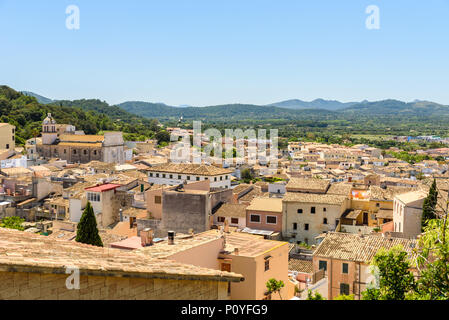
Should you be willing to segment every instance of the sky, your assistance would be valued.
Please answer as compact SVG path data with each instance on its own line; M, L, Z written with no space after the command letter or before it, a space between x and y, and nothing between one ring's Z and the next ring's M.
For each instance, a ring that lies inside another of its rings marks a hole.
M31 91L53 99L67 99L98 98L114 105L126 101L162 102L171 105L186 105L201 106L234 103L266 104L289 99L313 100L317 98L351 101L394 99L405 101L426 100L449 104L449 0L408 1L402 0L280 0L276 1L268 0L126 0L0 0L0 83L18 90ZM79 30L71 30L66 27L66 7L75 4L79 9ZM379 9L379 29L368 29L366 8L375 4Z

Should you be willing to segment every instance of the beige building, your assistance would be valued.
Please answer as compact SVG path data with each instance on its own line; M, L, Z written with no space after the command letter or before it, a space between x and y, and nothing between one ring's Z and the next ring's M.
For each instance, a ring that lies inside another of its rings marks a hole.
M421 232L423 205L426 194L420 191L415 191L398 195L394 197L393 212L394 232L398 232L402 233L403 237L413 239L417 237Z
M230 283L228 290L229 298L233 300L245 300L280 299L279 294L267 295L266 282L272 278L283 281L286 285L281 291L281 297L285 300L294 296L294 285L288 280L288 243L278 241L266 240L261 237L237 232L223 233L217 230L210 230L199 234L175 237L173 246L166 241L137 250L153 258L165 259L202 268L209 268L225 272L230 272L243 275L244 281L240 283Z
M380 235L363 235L329 232L325 237L313 254L313 272L316 273L324 269L328 287L327 299L330 300L342 294L349 295L354 293L355 299L361 299L361 292L365 291L368 284L374 283L375 279L372 274L369 266L372 259L380 248L390 249L395 246L402 245L405 251L413 258L413 249L416 243L414 240L410 240L399 238L384 237Z
M14 154L15 146L15 126L11 125L8 123L0 123L0 151L4 152L0 152L0 154L4 154L8 157Z
M134 251L128 252L117 249L96 247L14 230L0 229L0 299L5 300L194 300L228 300L228 284L244 280L241 274L220 271L216 269L195 266L171 260L155 259ZM67 279L79 269L79 287L76 288L75 280Z
M341 216L348 206L348 197L342 195L295 193L291 192L286 194L282 200L283 206L283 224L282 233L285 238L289 238L297 242L304 242L310 245L316 244L316 237L325 232L334 231L338 224Z
M103 135L92 135L76 134L75 128L70 125L58 125L49 113L43 122L42 137L42 142L37 144L36 150L39 155L45 159L58 158L66 160L70 163L87 163L91 161L100 161L108 163L117 163L121 164L125 162L124 142L122 132L107 132Z

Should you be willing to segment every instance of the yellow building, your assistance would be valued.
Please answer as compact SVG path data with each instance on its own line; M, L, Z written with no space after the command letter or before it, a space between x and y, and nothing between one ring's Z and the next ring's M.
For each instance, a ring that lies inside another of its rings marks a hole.
M8 155L11 156L13 151L14 153L15 145L15 126L11 125L7 123L0 123L0 150L9 150Z

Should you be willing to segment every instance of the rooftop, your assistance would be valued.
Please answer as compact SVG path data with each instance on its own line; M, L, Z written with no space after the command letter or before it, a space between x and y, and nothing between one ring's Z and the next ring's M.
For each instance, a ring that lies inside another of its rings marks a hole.
M104 185L99 185L94 187L90 187L85 189L86 191L97 192L104 192L109 191L115 189L119 187L121 187L121 185L117 184L102 184Z
M292 178L288 183L286 187L288 188L286 189L295 189L308 190L316 192L320 192L322 193L326 192L329 186L330 182L326 180L313 178L309 179L305 178Z
M150 258L137 252L129 252L117 249L97 247L68 241L61 240L14 230L0 228L0 271L35 272L57 274L65 274L67 266L78 266L81 275L114 276L124 276L136 278L156 278L190 280L241 281L242 275L183 264L174 261Z
M293 192L287 192L282 200L285 202L291 202L314 203L324 204L337 205L341 205L348 197L340 195L318 194L301 193Z
M215 216L228 217L246 217L246 207L248 207L244 204L235 204L225 203L216 211Z
M369 235L361 236L357 234L342 233L328 232L314 253L314 256L324 257L336 259L369 263L379 249L384 248L387 250L397 245L402 245L404 249L409 255L413 255L413 250L417 241L408 239L384 237L380 235Z
M254 198L251 202L251 204L246 208L247 210L258 211L278 212L281 213L282 211L282 199L280 198Z
M196 175L211 176L229 174L233 172L233 170L225 169L210 165L198 164L179 164L172 163L168 164L152 167L147 169L147 171L154 172L178 173Z

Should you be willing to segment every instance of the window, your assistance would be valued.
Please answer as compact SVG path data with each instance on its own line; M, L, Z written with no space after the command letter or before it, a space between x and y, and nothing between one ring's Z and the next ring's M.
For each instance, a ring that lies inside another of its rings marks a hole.
M227 180L229 180L229 176L227 174L226 179Z
M87 155L87 150L84 150L84 155Z
M161 204L161 196L155 196L154 200L155 204Z
M380 203L376 203L376 207L380 207Z
M65 150L64 148L64 154L68 153L67 152L66 148Z
M93 152L94 155L97 155L97 151L95 149Z
M73 154L77 154L76 150L73 150Z
M223 179L222 175L221 177L220 175L220 181L224 180Z
M349 284L343 283L341 283L340 286L340 295L349 295Z
M159 178L159 173L156 173L156 177Z
M344 274L348 274L348 265L347 263L343 263L342 266L342 273Z
M266 260L265 261L265 271L268 271L270 268L270 264L268 259Z
M215 177L214 179L215 183L217 181L217 177Z
M250 220L251 222L260 223L260 215L255 215L251 214L250 216Z
M298 209L297 212L298 214L302 214L303 213L303 209Z
M231 224L238 224L239 223L239 219L237 218L231 218Z
M315 207L311 207L311 214L315 214L316 210L316 208Z
M266 223L269 224L277 224L277 217L275 216L267 216L266 219Z
M219 223L224 223L225 221L225 217L218 217L217 220Z
M323 261L321 259L319 262L319 270L325 269L323 270L327 271L327 261Z
M149 176L152 177L153 177L153 173L150 173Z
M182 179L181 175L178 175L178 180Z
M308 231L309 229L309 224L305 224L304 229L304 230Z
M297 230L297 223L293 223L293 230Z
M6 144L6 149L9 149L9 144Z
M196 181L200 181L200 177L196 177Z
M166 174L164 174L163 173L162 178L166 178Z
M328 224L327 218L323 218L323 224Z
M190 180L191 177L189 176L187 176L187 180Z
M326 212L328 210L325 208L323 208L323 212Z
M169 175L170 179L173 179L173 175L171 174Z

